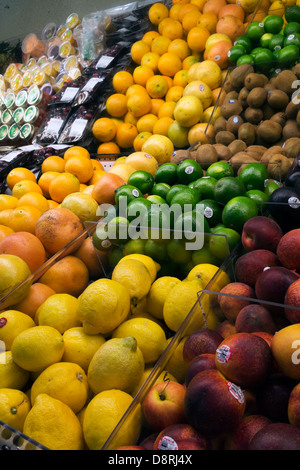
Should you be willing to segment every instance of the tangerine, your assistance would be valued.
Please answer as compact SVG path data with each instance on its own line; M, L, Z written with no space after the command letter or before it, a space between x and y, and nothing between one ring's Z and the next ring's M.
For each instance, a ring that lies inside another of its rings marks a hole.
M112 84L113 87L116 92L119 93L125 94L128 88L134 83L132 75L130 72L123 70L119 70L121 71L116 72L113 77Z
M20 167L16 167L9 172L6 178L6 184L11 191L15 184L23 180L30 180L34 182L36 182L36 177L34 173L30 170L26 168Z
M198 18L197 25L206 28L212 34L216 32L216 26L218 21L218 17L215 13L209 12L199 15L201 16Z
M40 210L33 206L24 205L13 209L10 215L9 225L15 232L26 231L30 233L34 234L36 225L42 213Z
M25 194L29 192L36 192L42 194L42 190L40 186L35 182L31 180L23 180L18 182L13 186L12 191L12 196L17 198L18 199L19 199Z
M94 169L93 168L93 164L90 159L87 160L86 158L81 156L76 156L78 157L73 157L68 159L65 166L65 172L73 175L78 179L80 183L85 183L90 180L93 174ZM51 193L51 188L50 191Z
M130 124L136 125L138 118L133 115L131 111L130 113L129 110L124 117L124 121L122 121ZM120 124L122 124L121 122Z
M182 69L182 62L180 59L176 54L167 52L160 56L158 63L158 68L160 73L167 76L172 77L180 70Z
M0 243L0 254L9 254L17 256L24 260L27 264L31 272L32 273L46 262L46 252L44 247L42 243L33 233L23 231L19 231L6 236Z
M165 25L162 25L161 32L162 35L167 37L171 39L172 40L183 37L183 27L180 21L178 20L174 20L170 18L167 18L171 21L165 23Z
M153 127L158 118L156 115L150 113L145 115L138 119L137 126L138 133L144 132L148 132L152 133L153 131Z
M166 94L169 88L167 79L163 76L161 75L154 75L148 79L146 83L146 89L148 93L151 98L163 98Z
M44 172L49 171L63 172L65 167L65 160L61 157L54 155L55 156L50 156L45 159L42 164L41 169L42 173L46 173Z
M116 124L113 122L111 118L105 117L101 117L95 121L92 128L92 132L94 136L98 141L102 142L106 142L110 141L114 138L116 134L117 128Z
M172 86L168 91L166 95L165 100L166 102L171 101L177 103L178 101L182 96L184 91L184 87L179 85L175 86Z
M138 84L144 87L145 87L147 81L150 77L154 75L154 71L149 67L145 65L140 65L136 67L135 68L133 72L133 79L135 84Z
M85 156L86 158L90 158L90 154L88 150L81 146L71 146L73 147L69 147L64 153L64 154L63 158L67 161L70 157L81 155L79 156Z
M21 196L21 197L18 201L17 207L21 205L26 205L33 206L40 210L42 214L45 210L49 209L49 203L45 196L44 195L37 192L29 192Z
M14 233L13 229L7 226L3 225L0 224L0 241L1 241L8 235Z
M138 135L138 131L136 126L133 124L124 122L118 127L116 137L116 142L119 147L125 149L132 147L134 139Z
M151 99L151 103L152 105L151 110L151 114L158 115L158 112L160 108L165 102L165 100L161 98L159 99L153 98L155 99Z
M38 180L38 184L42 190L42 194L47 198L50 198L49 190L49 186L51 182L56 177L61 173L57 172L51 171L46 171L48 172L43 173Z
M153 30L149 30L151 31L148 31L143 35L142 40L145 42L150 46L155 38L159 36L159 35L158 31Z
M184 16L182 20L182 25L185 33L188 33L189 30L198 25L197 24L197 23L202 14L198 9L197 13L196 11L193 11L187 12Z
M106 108L107 112L109 115L114 117L119 118L125 115L127 111L127 96L121 93L114 93L108 97L106 101Z
M143 144L152 134L151 132L147 131L141 131L134 140L133 145L134 150L137 151L141 151ZM154 125L155 127L155 124Z
M182 61L191 54L191 51L186 40L179 38L177 38L170 42L168 49L168 52L177 55L180 59Z
M73 192L78 192L80 189L80 182L78 178L74 175L68 172L61 173L52 180L49 185L49 194L52 200L57 201L55 202L61 203L65 197L69 194Z
M181 5L181 6L178 13L178 20L182 23L184 17L186 13L191 12L195 13L199 11L199 9L197 6L197 5L191 3L187 3L183 5Z
M97 149L97 154L115 154L120 153L120 149L118 145L114 142L110 141L111 142L105 142L99 145ZM103 171L104 169L101 163L96 160L99 165L99 168L98 166L94 166L94 170L101 170Z
M149 8L148 15L149 19L152 24L157 25L165 18L169 17L169 10L167 6L164 3L156 2Z
M208 29L200 26L196 26L190 30L187 35L187 42L191 50L198 52L200 52L204 51L206 44L206 42L210 35L210 33Z
M153 133L156 134L168 136L168 130L171 124L171 123L175 120L168 116L166 116L157 120L157 121L154 125L153 129Z
M142 57L148 52L151 50L150 45L146 42L142 40L138 40L132 44L131 49L130 51L132 60L137 64L141 64Z
M159 36L153 40L151 47L151 51L159 55L160 56L164 53L168 51L168 48L171 42L172 42L170 38L169 38L165 36L161 35Z
M127 105L129 112L130 112L136 117L140 117L145 114L149 113L151 110L152 104L151 99L147 92L146 91L142 93L136 93L129 96L127 101Z
M158 68L158 63L159 57L160 57L158 53L151 51L147 52L149 53L144 54L144 55L141 60L141 65L144 66L148 67L153 70L154 73L157 72Z

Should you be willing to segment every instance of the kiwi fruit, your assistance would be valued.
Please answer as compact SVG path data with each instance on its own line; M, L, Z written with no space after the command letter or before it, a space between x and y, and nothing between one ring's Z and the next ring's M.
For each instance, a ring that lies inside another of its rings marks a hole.
M234 155L239 152L243 152L246 151L247 147L246 143L243 141L239 139L236 139L228 145L228 149L231 151L232 155Z
M232 156L232 157L229 161L235 174L237 174L238 171L241 166L241 165L251 163L257 163L257 160L247 154L247 152L239 152Z
M249 94L249 90L245 87L243 87L240 91L238 97L238 99L244 109L245 108L248 106L247 99L247 98Z
M234 99L230 99L227 103L226 100L222 105L220 109L221 111L221 115L226 119L233 115L240 115L243 110L242 106L239 101Z
M259 154L262 155L266 152L267 148L265 146L259 145L250 145L252 146L248 146L246 151L249 152L254 152Z
M267 164L272 156L276 154L280 154L284 155L284 152L282 148L278 145L274 145L265 151L261 157L261 162Z
M297 63L292 69L292 71L296 76L299 80L300 76L300 63Z
M267 102L263 105L262 109L264 118L263 116L264 121L265 120L269 120L274 114L274 110Z
M272 90L276 89L275 85L269 81L265 86L264 84L264 88L267 92Z
M230 116L227 121L226 128L226 130L232 133L236 136L237 136L240 125L243 124L244 121L241 116L235 115L234 116Z
M293 82L297 80L298 80L298 78L296 74L291 70L282 70L275 78L274 83L276 88L284 92L288 95L290 96L296 88L293 88Z
M256 126L250 123L244 123L239 127L238 134L238 139L239 139L245 142L247 146L252 145L255 143L256 137Z
M285 109L286 118L289 119L295 119L297 115L297 113L300 109L300 99L298 104L298 99L296 100L291 100L288 104ZM300 98L300 94L299 97Z
M180 149L178 150L176 150L171 157L171 162L174 163L178 164L182 161L186 160L187 159L193 159L191 154L193 153L188 150Z
M286 140L293 137L300 137L300 127L295 120L289 119L291 120L287 120L282 132L283 138Z
M267 96L267 91L262 87L256 87L252 89L251 89L247 97L247 105L253 108L261 108L264 103L265 103Z
M200 164L203 169L207 169L211 164L217 162L218 160L218 155L216 150L212 144L203 144L197 149L196 154L196 161Z
M291 165L290 159L281 154L274 154L269 160L267 167L268 173L269 173L269 177L275 179L279 181L284 181L287 175Z
M256 108L248 107L244 112L244 117L247 122L254 124L259 124L262 120L264 116L263 117L263 113L262 109L258 108Z
M222 116L221 116L217 118L214 124L214 129L215 133L218 133L220 131L226 131L227 126L227 122L225 118Z
M233 84L230 79L230 77L226 79L223 85L223 88L226 93L228 93L232 91L236 91L236 87Z
M286 122L286 114L284 112L280 111L280 112L274 114L270 119L272 121L276 122L282 126L280 127L284 127L284 126Z
M258 125L257 129L257 133L260 138L265 142L270 144L274 144L280 140L282 136L282 127L277 122L269 120L265 120Z
M227 102L232 99L237 100L239 95L239 93L235 90L228 92L225 97L223 103Z
M213 146L215 149L218 155L218 160L227 161L232 157L232 153L230 149L226 145L222 144L215 143Z
M290 100L288 94L281 90L277 89L270 91L267 95L267 101L270 106L275 110L281 110L285 109L288 104Z
M283 151L282 153L289 158L296 158L297 155L300 150L300 138L296 137L293 137L286 140L283 147Z
M296 121L299 126L300 124L300 112L299 110L296 116Z
M230 74L230 81L231 83L234 87L236 89L242 88L244 85L244 81L246 76L254 72L254 68L249 64L244 64L239 66L232 70Z
M221 131L217 133L215 137L215 142L221 144L228 146L236 137L235 136L232 132L226 131Z
M261 74L253 72L251 73L250 73L246 76L244 81L244 85L248 90L252 90L253 88L260 87L264 87L265 83L266 85L265 76L262 74Z

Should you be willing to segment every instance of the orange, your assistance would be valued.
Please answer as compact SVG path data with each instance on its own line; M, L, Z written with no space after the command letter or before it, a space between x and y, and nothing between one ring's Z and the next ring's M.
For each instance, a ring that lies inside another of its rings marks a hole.
M14 208L9 208L11 209L5 209L1 211L0 212L0 224L5 226L9 226L10 219L11 215L13 212Z
M208 12L200 15L197 22L197 26L200 26L205 28L212 34L216 32L216 26L218 21L218 17L215 13L209 12Z
M87 237L83 242L77 251L74 252L73 255L82 260L85 264L88 270L90 279L98 279L99 277L103 277L104 273L103 272L103 267L105 270L108 266L108 252L97 250L94 246L91 238Z
M120 177L124 180L126 184L128 183L128 179L132 173L134 173L136 170L132 166L125 163L121 163L121 164L116 165L109 169L108 172L119 176Z
M148 44L150 46L155 38L159 36L159 35L158 31L157 31L152 30L148 31L143 35L142 40Z
M157 27L159 34L163 35L162 34L163 29L165 26L170 24L171 26L173 23L174 19L169 17L168 18L164 18L158 25ZM178 18L177 20L174 20L180 22L179 21Z
M113 122L111 118L105 117L101 117L95 121L92 128L92 132L97 141L103 142L107 142L110 141L115 137L117 128L116 124Z
M56 253L63 248L76 237L82 233L83 227L77 215L68 209L59 207L50 209L42 214L36 223L35 234L40 240L49 254L52 255ZM74 251L79 247L74 243L70 249Z
M151 51L143 55L141 60L141 64L142 66L146 66L152 69L154 73L155 72L156 72L158 68L158 62L160 55L155 52Z
M218 16L219 12L223 6L224 7L227 3L226 0L207 0L207 1L204 5L202 10L204 14L205 13L209 12L213 13Z
M111 116L119 118L125 115L127 111L127 99L126 95L119 93L114 93L107 98L106 103L106 107L107 113Z
M55 208L59 206L59 203L55 202L57 201L50 200L48 201L49 205L49 209Z
M164 53L168 51L168 48L171 42L171 39L165 36L161 35L158 36L160 37L155 38L152 43L151 47L151 51L161 56Z
M154 71L149 67L145 65L140 65L136 67L135 68L133 72L133 77L134 83L138 84L144 87L145 87L147 81L150 77L154 75Z
M149 113L139 118L138 122L137 123L137 127L138 133L145 132L153 132L153 127L158 118L156 115Z
M207 40L205 49L207 53L209 52L210 48L218 42L222 40L228 41L232 46L232 40L225 34L215 33L211 35L208 40Z
M45 196L42 194L35 192L29 192L25 194L18 200L18 202L17 207L21 205L26 205L33 206L40 210L42 213L46 211L45 210L49 209L49 203Z
M16 208L12 210L10 217L9 225L15 232L24 231L34 234L35 232L36 223L42 214L40 210L33 206L25 205Z
M37 192L41 194L42 194L42 190L39 185L35 182L31 180L22 180L15 184L12 190L12 196L17 198L18 200L22 196L28 192Z
M157 99L155 98L151 100L152 107L151 108L151 113L156 115L157 116L160 108L164 103L165 102L164 99Z
M190 67L194 64L198 62L200 60L194 55L193 55L186 57L182 62L182 69L185 70L189 70Z
M189 129L188 138L189 144L192 145L199 142L202 144L205 144L210 143L206 132L207 130L208 124L206 123L197 123Z
M124 118L123 122L131 124L136 125L138 118L133 115L133 113L128 111L124 117ZM121 122L120 124L122 124Z
M183 60L191 54L191 51L187 43L184 39L177 38L177 39L172 40L168 48L168 52L173 54L178 55L181 61Z
M156 134L168 136L168 131L170 124L175 120L168 116L166 116L157 120L153 128L153 133Z
M155 25L158 25L163 19L168 17L169 15L169 11L168 7L164 4L159 2L152 4L148 12L148 17L151 23Z
M245 18L245 13L243 9L240 5L236 4L226 4L219 10L218 17L219 19L224 16L231 15L239 18L243 23Z
M194 12L195 13L199 11L199 9L196 5L191 3L186 3L188 4L181 5L180 9L178 13L178 20L182 23L184 17L186 13L190 12Z
M17 256L22 259L26 262L31 272L32 273L46 262L46 252L44 247L41 241L32 233L25 231L19 231L6 236L0 243L0 254L8 254Z
M123 119L121 118L120 118L111 117L111 119L114 123L116 126L117 128L122 121L123 123Z
M172 2L174 5L177 4L181 5L184 4L189 3L190 0L172 0Z
M127 102L128 111L132 113L135 117L139 117L150 112L151 110L152 105L150 96L148 95L146 91L142 93L136 93L129 96Z
M166 80L167 80L168 84L168 89L170 89L173 85L173 77L165 75L163 75Z
M54 264L43 274L39 280L39 282L46 285L52 289L57 293L62 293L72 295L75 297L79 296L87 286L89 279L88 269L82 260L72 255L68 255L58 261Z
M131 57L132 59L135 63L140 65L141 61L142 58L145 53L150 52L150 45L146 42L142 40L137 40L139 41L134 42L131 47Z
M144 86L136 83L129 87L126 93L127 98L128 98L132 95L138 93L146 93L146 90Z
M223 104L226 94L225 90L221 87L219 87L213 90L212 91L212 105L215 105L218 101L218 106L220 106Z
M243 22L238 18L232 15L226 15L228 16L224 16L218 20L218 22L216 26L216 32L221 34L225 34L233 41L235 41L237 37L243 35L245 28Z
M167 93L165 99L166 102L170 101L176 103L182 96L184 91L184 87L179 85L178 85L170 88Z
M15 208L16 207L18 203L18 199L8 194L0 194L0 211L7 209Z
M203 9L203 8L207 0L191 0L190 3L195 4L202 13Z
M133 79L132 74L127 71L123 70L116 72L113 77L112 83L114 90L118 93L126 93L127 90L129 86L133 84Z
M10 227L3 225L0 224L0 241L1 241L8 235L14 233L13 229L10 228Z
M61 173L52 180L49 185L49 192L50 198L59 203L62 202L65 197L69 194L73 192L78 192L80 188L80 182L76 176L67 172L63 172L65 173Z
M93 170L104 170L104 168L100 161L95 158L94 157L91 161L93 166ZM115 143L111 142L107 142L109 143L104 143L99 145L98 150L102 145L105 146L110 146Z
M94 185L98 179L100 179L106 172L103 170L94 170L93 174L91 178L88 182L88 188L90 185ZM86 188L85 187L84 192L86 192Z
M50 183L54 178L60 174L59 172L50 171L46 171L48 172L43 173L38 180L38 184L42 190L42 194L47 198L51 197L50 196L49 191L49 187Z
M81 183L80 186L80 192L83 192L88 186L88 185Z
M73 157L68 159L65 166L65 172L74 175L78 179L80 183L86 183L92 177L94 169L93 170L93 165L90 159L87 160L85 157L76 156L78 157Z
M169 10L169 17L173 19L178 20L179 11L181 6L180 4L173 4Z
M136 137L133 142L133 147L135 151L141 151L142 147L144 143L152 134L151 132L147 131L141 131Z
M92 192L94 187L94 184L89 184L83 191L83 193L88 194L92 196ZM98 179L100 178L96 179L96 182ZM101 176L103 176L102 174Z
M136 126L132 124L123 122L124 123L119 126L117 130L116 139L117 144L119 147L124 149L132 147L134 139L138 135L138 131Z
M115 190L125 183L123 179L117 175L111 173L107 173L101 177L95 184L92 193L92 197L100 204L115 204Z
M209 30L205 28L200 26L196 26L189 31L187 37L187 42L189 46L193 51L200 52L204 51L207 39L209 38L210 34Z
M16 167L9 172L6 178L6 182L8 187L12 190L13 186L18 182L22 181L23 180L30 180L34 182L36 182L36 177L34 173L30 170L26 168L20 167Z
M48 156L43 162L41 168L42 173L49 171L63 172L65 167L65 161L62 157L56 156Z
M229 62L228 53L232 46L230 45L228 41L221 41L217 43L210 49L210 50L207 55L207 59L213 61L218 64L221 69L227 69L230 64Z
M160 108L158 112L158 118L160 119L163 117L169 117L173 118L173 114L176 104L176 102L170 101L166 102L160 107Z
M148 79L146 85L146 89L148 93L151 98L163 98L166 94L168 90L168 83L166 79L166 78L161 75L154 75Z
M174 76L182 67L182 63L180 59L176 54L167 52L163 54L160 58L158 62L158 66L159 72L163 75L174 77Z
M72 146L74 147L70 147L65 151L64 155L64 159L67 160L71 157L80 155L81 156L85 156L86 158L90 158L90 154L88 150L83 147L79 146Z
M173 78L173 86L180 86L185 87L188 83L188 77L187 70L183 69L182 69L175 74Z
M114 142L106 142L101 144L100 144L97 149L97 154L111 154L120 153L120 149L118 145ZM98 166L94 166L94 170L98 169L99 170L104 169L101 163L96 160L96 161L99 165L99 168Z
M193 27L195 27L200 16L202 15L200 11L199 10L197 11L190 11L186 13L185 14L182 20L182 25L185 33L186 33Z
M161 34L173 40L177 38L182 38L183 36L183 28L181 22L178 20L169 19L172 20L164 25L161 30Z
M124 156L119 157L114 161L113 166L117 165L121 163L125 163L127 158L127 156L126 156L122 155Z
M31 285L25 298L19 303L14 305L14 309L15 309L30 316L31 318L35 319L36 312L39 307L46 299L52 295L57 294L54 290L47 285L37 282Z

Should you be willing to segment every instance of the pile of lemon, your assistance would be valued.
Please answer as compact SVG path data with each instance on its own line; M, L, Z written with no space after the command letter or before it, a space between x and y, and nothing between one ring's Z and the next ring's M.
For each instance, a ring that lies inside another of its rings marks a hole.
M115 266L111 278L100 278L90 283L78 297L62 293L51 294L31 315L13 309L2 311L0 317L0 344L4 347L0 355L0 420L18 430L51 450L62 450L101 449L128 408L140 388L165 350L173 336L190 312L192 316L179 345L166 360L166 366L156 381L162 381L166 371L171 380L184 382L186 367L182 354L182 347L186 336L196 329L205 327L216 328L219 322L214 296L207 296L201 306L198 300L198 295L220 268L214 265L202 264L195 266L184 281L170 276L158 277L160 266L148 256L135 254L126 256ZM139 403L123 425L110 446L114 448L136 442L143 423L141 406ZM227 275L217 276L217 284L214 288L219 290L230 281Z

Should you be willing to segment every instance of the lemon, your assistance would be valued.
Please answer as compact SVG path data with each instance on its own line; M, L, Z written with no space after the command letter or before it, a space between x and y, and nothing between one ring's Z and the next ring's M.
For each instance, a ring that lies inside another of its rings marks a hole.
M192 280L197 279L201 281L203 288L205 288L209 282L213 277L219 269L220 268L216 266L211 264L205 263L204 263L196 265L194 268L192 268L187 277L188 280Z
M137 404L136 406L127 417L126 421L124 421L115 436L106 444L108 439L131 404L133 399L132 396L123 391L114 389L101 392L94 397L88 404L84 415L83 424L83 430L85 442L90 450L101 450L106 445L108 449L113 449L120 446L129 445L136 442L141 430L142 418L141 405Z
M150 174L154 175L158 167L158 162L154 156L146 152L142 151L137 151L130 154L126 158L126 159L125 163L134 167L136 171L140 170L149 172Z
M166 136L158 134L153 134L143 143L142 147L142 151L148 153L154 157L158 163L158 164L162 164L170 161L172 155L174 151L174 146L171 140Z
M96 352L90 362L87 374L89 386L95 394L105 390L114 389L118 389L130 393L138 383L144 371L144 359L141 351L138 346L138 341L134 338L129 336L124 338L112 338L106 341Z
M106 342L105 338L102 334L90 335L86 334L82 326L74 327L67 330L63 333L64 347L64 353L61 361L72 362L81 366L84 371L87 372L89 364L93 356L100 346Z
M11 346L14 339L20 332L36 325L33 319L28 315L23 313L16 310L8 310L0 313L0 340L4 342L6 351L11 350Z
M11 350L14 362L22 368L29 371L39 371L44 369L53 363L60 361L63 355L64 349L64 344L62 336L58 330L50 326L41 326L39 325L23 331L14 339Z
M8 388L0 388L0 420L6 424L21 432L23 431L24 422L29 412L30 408L30 402L26 394L19 390Z
M51 365L41 372L41 373L33 383L31 389L31 404L33 405L38 394L45 393L61 401L67 405L76 413L82 409L86 403L88 396L89 389L87 377L84 371L78 364L67 362L59 362Z
M241 6L246 13L250 13L253 12L257 4L257 1L255 0L238 0L237 3L237 4Z
M1 309L5 309L21 301L27 295L31 282L29 280L20 286L19 285L30 276L31 272L26 262L17 256L6 254L0 254L0 289ZM19 289L15 289L17 285ZM14 288L15 291L11 292ZM1 299L5 297L5 299Z
M113 280L102 278L91 283L82 293L79 297L78 311L78 315L84 329L84 332L88 334L101 334L105 335L111 332L121 323L126 319L130 311L130 296L125 286Z
M136 388L133 390L132 394L133 398L138 392L150 375L153 369L153 367L147 367L144 372L140 381ZM177 380L169 371L165 370L163 370L159 375L155 381L151 386L153 386L160 382L169 380L177 382ZM147 389L148 385L145 385L145 389Z
M144 297L148 294L151 286L151 278L149 272L144 263L135 259L128 259L124 261L121 259L115 267L113 271L111 276L112 280L119 283L126 289L129 294L131 303L135 303L140 301Z
M112 334L113 338L124 338L128 336L133 336L136 340L138 346L142 353L145 363L156 362L166 347L166 336L163 328L154 321L142 317L132 318L122 323Z
M40 393L37 397L25 420L23 430L24 434L51 450L82 450L84 446L83 432L79 421L76 415L68 405L44 393Z
M179 343L175 344L170 354L168 361L165 366L166 370L171 374L175 376L178 382L184 383L186 375L187 369L187 364L184 360L183 355L183 350L184 344L188 336L185 336L180 339ZM173 338L168 338L168 345Z
M123 261L127 259L135 259L144 263L150 274L152 283L156 278L157 274L157 272L160 270L161 266L150 257L146 255L137 253L126 255L122 258L122 262Z
M0 353L0 388L5 388L22 389L28 381L30 375L28 371L26 371L18 366L13 360L11 351L4 351Z
M77 312L78 306L78 299L73 295L62 293L58 293L50 296L41 304L36 313L36 319L39 325L44 325L51 326L56 329L62 334L68 329L74 327L81 325Z
M222 82L222 71L220 67L215 62L208 60L203 60L203 61L193 64L188 71L188 82L190 83L191 81L198 80L202 81L212 90L219 87Z
M204 325L204 319L198 300L198 295L203 288L201 282L197 280L188 281L186 280L176 285L168 295L165 301L163 311L163 315L165 323L172 331L176 332L190 312L189 321L185 334L189 334L196 329L201 329Z
M146 303L147 310L150 314L159 319L163 319L163 308L166 297L171 290L172 290L175 285L181 282L178 278L171 276L163 276L154 281L150 289L149 293L147 297L147 305Z
M82 192L74 192L76 193L71 193L64 198L60 205L62 207L70 210L77 215L81 222L83 223L87 221L92 221L97 219L97 214L98 204L94 198L90 195Z

